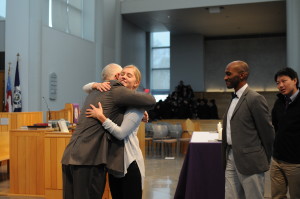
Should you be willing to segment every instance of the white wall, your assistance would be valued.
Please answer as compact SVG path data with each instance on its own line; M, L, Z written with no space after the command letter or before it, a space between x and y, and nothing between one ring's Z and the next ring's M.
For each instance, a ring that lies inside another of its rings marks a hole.
M142 74L142 81L141 83L143 87L146 87L146 33L142 30L136 26L130 23L125 20L123 20L122 29L122 35L123 33L122 40L122 63L121 61L122 66L128 65L131 64L135 65L138 67Z
M300 25L299 21L300 15L300 1L298 0L287 0L286 6L287 20L287 57L288 66L292 68L299 74L300 74L300 55L299 57L300 51Z
M226 65L233 60L244 60L249 64L251 71L249 82L250 86L259 91L272 91L276 90L273 78L275 72L281 68L287 66L286 47L286 37L280 37L251 38L239 39L223 39L207 40L203 41L202 35L171 35L171 75L170 90L173 91L181 79L186 84L190 84L194 90L200 92L202 91L219 92L227 91L223 78ZM143 64L146 52L142 49L145 41L145 34L138 28L128 22L123 22L123 31L122 64L128 64L127 61L135 64L139 62Z
M41 70L42 62L41 58L42 54L42 47L41 43L42 39L42 29L43 19L47 18L48 10L48 4L47 0L39 1L41 0L30 0L29 8L30 12L28 18L29 16L29 24L28 47L27 45L28 51L28 70L27 68L28 73L20 72L21 85L22 89L23 105L23 111L29 110L32 111L40 111L44 104L41 99L41 91L43 90L41 82L43 81L42 76L42 68ZM28 79L28 84L23 84L22 80ZM23 67L25 63L20 62L20 67ZM42 110L47 110L46 107ZM22 59L24 55L21 54Z
M120 64L121 39L120 26L121 26L120 11L120 2L117 0L103 0L102 17L103 28L101 30L103 33L103 39L102 43L103 53L103 65L106 65L110 63L116 63ZM97 9L96 12L98 11Z
M23 107L23 111L46 111L47 109L42 100L42 96L48 99L49 106L51 110L59 110L63 108L65 103L78 103L82 104L86 95L81 89L84 84L93 81L100 81L100 72L103 66L111 62L119 62L120 48L120 31L116 29L119 28L121 22L118 21L120 16L119 4L119 0L97 0L95 6L96 15L95 24L95 42L87 41L46 27L48 10L48 0L11 0L7 2L7 13L5 34L6 72L8 62L12 62L12 84L14 81L14 77L16 61L16 54L20 52L20 78L22 91ZM58 89L57 100L53 101L49 101L49 73L56 72L58 79Z
M48 101L50 109L55 110L62 109L65 103L80 103L82 106L85 96L82 87L85 84L90 82L95 72L95 45L93 42L87 41L47 27L43 27L42 32L42 94ZM57 74L57 99L53 101L49 99L49 74L53 72Z
M188 34L184 35L171 35L171 60L170 65L171 63L171 74L170 89L172 92L178 84L180 80L184 80L183 81L185 85L191 85L194 91L204 91L204 61L203 36L199 34Z
M266 38L233 39L213 40L209 40L205 41L205 79L206 91L213 91L218 92L227 90L224 80L225 70L226 65L232 61L237 60L242 60L248 62L250 69L250 75L248 81L251 87L258 91L266 91L277 90L274 80L274 74L281 68L286 66L286 37L268 37Z
M225 5L237 4L254 3L261 2L280 1L284 1L282 0L122 0L121 8L121 12L122 14L131 13L143 12L156 11L162 10L181 9L185 8L202 7Z
M0 21L0 52L6 51L5 50L5 21Z
M24 0L20 1L16 0L11 0L6 2L6 16L5 39L5 58L6 63L5 65L7 75L8 67L8 63L11 62L11 82L14 86L14 79L17 56L16 56L19 52L20 56L19 69L21 86L22 88L22 96L23 110L26 111L28 110L29 102L30 102L28 92L29 94L29 81L31 74L29 68L30 62L29 55L30 51L29 49L30 27L29 23L30 19L30 10L29 8L30 4L30 0ZM38 84L41 82L35 82Z

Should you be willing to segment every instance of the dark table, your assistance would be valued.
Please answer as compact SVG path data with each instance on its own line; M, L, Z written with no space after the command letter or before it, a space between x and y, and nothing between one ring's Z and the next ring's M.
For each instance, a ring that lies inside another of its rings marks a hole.
M225 176L222 164L221 146L221 142L210 142L206 143L190 143L188 149L179 178L179 179L174 199L224 199L225 191Z

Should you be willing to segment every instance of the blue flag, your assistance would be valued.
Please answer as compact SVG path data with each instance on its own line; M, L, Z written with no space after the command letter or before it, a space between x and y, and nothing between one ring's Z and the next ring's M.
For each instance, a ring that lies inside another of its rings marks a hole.
M20 85L19 72L18 61L17 61L15 77L14 89L13 104L13 111L16 112L22 112L22 100L21 89Z

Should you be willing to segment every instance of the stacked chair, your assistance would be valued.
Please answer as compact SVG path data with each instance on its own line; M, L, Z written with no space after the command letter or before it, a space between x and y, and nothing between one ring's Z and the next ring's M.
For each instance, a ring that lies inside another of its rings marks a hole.
M152 148L153 132L152 123L145 123L145 140L146 150L146 154L150 155L150 152L152 152Z
M158 155L159 157L169 159L174 159L176 155L178 157L180 154L181 146L183 143L187 143L190 141L190 137L192 132L192 129L190 129L191 132L187 131L183 131L182 125L178 123L177 124L173 124L166 122L158 122L156 123L146 123L145 126L145 136L146 154L156 156ZM183 137L183 133L188 134ZM188 137L184 137L187 136L188 135Z
M152 139L153 147L152 146L153 152L156 152L158 147L160 152L160 156L163 157L164 157L164 144L163 140L166 139L166 138L168 134L168 125L166 124L161 124L155 123L157 124L152 124L153 135ZM154 153L152 154L157 154L155 153Z
M168 134L167 138L163 140L164 145L167 146L168 151L169 153L167 157L171 159L174 159L174 156L170 156L170 152L171 150L173 155L173 149L176 149L176 153L177 157L179 156L180 146L180 140L183 132L181 124L169 124L168 127ZM173 147L174 144L177 147Z

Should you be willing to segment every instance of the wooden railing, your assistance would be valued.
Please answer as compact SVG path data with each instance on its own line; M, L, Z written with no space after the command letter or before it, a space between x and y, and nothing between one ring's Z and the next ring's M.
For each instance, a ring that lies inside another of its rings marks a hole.
M74 122L73 117L74 115L73 104L68 103L66 104L65 105L64 109L62 109L57 111L53 111L47 112L47 118L53 120L66 119L64 120L71 122L69 123L73 123ZM50 113L50 117L49 115Z

